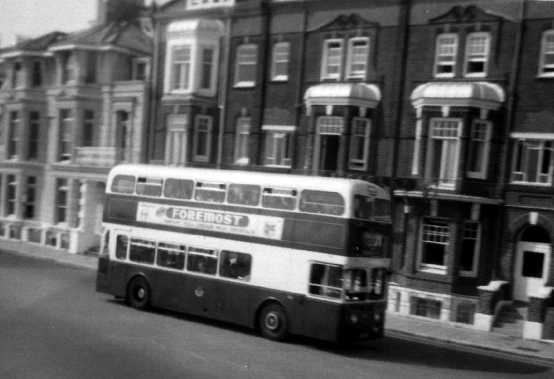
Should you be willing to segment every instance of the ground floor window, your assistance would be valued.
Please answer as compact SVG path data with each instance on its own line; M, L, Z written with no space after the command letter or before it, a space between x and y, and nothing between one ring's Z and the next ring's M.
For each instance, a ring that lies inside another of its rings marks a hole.
M292 159L292 144L294 127L277 127L265 126L263 127L265 134L265 153L264 164L268 166L276 166L291 167Z
M447 222L442 220L429 219L425 219L422 227L421 248L419 264L420 262L420 269L440 274L445 274L447 266L447 249L449 245L450 235L450 228Z
M413 296L410 300L410 314L434 319L440 319L441 310L442 306L442 302L438 300L424 298Z
M188 123L187 120L187 115L181 115L169 115L167 121L167 132L166 145L165 160L167 164L174 165L184 165L187 160L187 147L188 143L187 128Z
M532 184L542 184L547 185L552 184L552 177L554 170L554 141L546 140L516 140L514 145L513 162L511 181L515 183Z
M467 324L474 324L474 317L476 310L476 304L472 302L464 301L458 304L456 309L455 318L455 322Z

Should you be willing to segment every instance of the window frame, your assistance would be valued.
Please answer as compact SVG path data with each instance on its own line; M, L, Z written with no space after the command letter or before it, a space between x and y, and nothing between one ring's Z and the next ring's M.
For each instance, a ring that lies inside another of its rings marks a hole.
M466 175L468 178L485 179L487 178L487 173L489 161L492 129L492 122L478 119L473 121L470 132L468 151L468 167ZM477 147L475 143L479 143L483 145L482 150L481 168L477 171L471 171L471 167L469 167L471 163L470 159ZM476 135L476 129L477 125L485 125L485 135L482 137Z
M370 146L371 125L371 121L369 118L359 117L354 117L351 122L351 128L349 148L348 167L350 170L363 171L367 170L368 166L368 162ZM363 159L353 158L353 147L355 142L355 138L360 138L360 136L363 140ZM359 121L363 121L365 130L363 135L359 134L355 134L355 129L354 131L355 123Z
M37 160L39 155L40 137L40 129L41 119L39 111L31 110L28 115L28 128L27 151L27 160Z
M12 173L7 173L6 177L5 192L5 200L4 217L16 217L18 208L18 199L19 179L19 175Z
M451 190L455 189L458 183L460 167L459 168L461 148L461 133L463 126L463 118L441 117L434 117L429 120L429 129L427 145L427 154L425 175L426 179L430 179L434 181L430 186L435 188L442 189ZM443 159L442 155L445 154L444 146L446 145L449 140L456 140L455 151L455 159L452 165L454 171L451 177L446 177L443 175L448 168L447 166L443 166L444 163L449 161L449 159ZM457 122L456 137L448 136L434 136L434 122ZM441 157L435 157L435 141L442 141L441 152ZM435 178L431 176L435 170L434 164L438 163L440 166L438 167L439 177Z
M239 45L236 50L235 58L234 77L234 88L243 88L254 87L256 83L257 70L256 70L258 63L258 45L254 43L245 43ZM243 66L250 67L248 66L253 66L253 77L241 78L241 70ZM252 51L248 51L250 48Z
M234 164L239 165L246 165L250 164L250 145L250 135L252 127L252 117L248 116L238 117L236 123L236 128L234 146Z
M62 177L58 177L55 181L55 209L54 218L55 224L68 224L68 220L69 216L68 212L69 210L68 204L70 196L70 182L68 178ZM63 210L63 217L59 217L61 216ZM60 195L63 193L65 195ZM61 200L65 200L64 202ZM64 199L61 198L64 197Z
M346 78L351 79L366 79L367 77L369 65L370 47L370 37L355 37L348 40L348 48L346 70ZM363 71L359 70L353 70L352 66L355 64L362 64L359 62L354 62L354 44L359 41L363 41L367 43L366 44L365 60L363 63L364 68Z
M450 253L451 243L451 225L445 220L444 220L430 218L422 220L420 228L419 245L419 250L417 262L417 267L419 272L423 272L441 275L446 275L448 270L448 258ZM442 265L424 262L425 248L426 243L428 244L443 245L443 263ZM446 242L440 241L426 240L426 227L442 228L435 232L434 238L435 237L446 239Z
M514 146L512 162L512 168L510 176L510 183L519 185L538 186L552 186L553 182L554 166L554 140L549 139L525 138L514 138ZM537 172L537 180L542 175L549 180L545 182L537 181L533 182L526 180L527 176L526 167L528 166L529 154L529 150L539 150L536 164ZM544 163L543 161L545 148L550 150L550 160L548 173L541 173L541 167ZM527 147L524 145L530 143L535 143L539 145L536 147ZM525 170L516 171L516 166L520 164ZM520 175L522 179L518 180L513 179L515 175ZM545 147L546 143L550 145L550 147ZM525 151L521 150L525 147Z
M293 143L293 138L296 130L296 126L278 125L263 125L262 129L264 133L264 166L269 167L273 167L292 168ZM278 158L282 158L279 161Z
M208 115L196 115L195 118L193 136L193 161L198 162L210 162L213 128L213 118ZM199 144L199 135L200 131L206 133L205 146L205 154L198 154ZM203 128L205 127L205 130L201 130L201 126ZM205 125L200 124L205 122Z
M73 140L74 124L75 120L74 115L74 110L69 108L59 108L58 111L58 141L57 162L70 162L72 158ZM66 113L68 117L64 117L64 113ZM66 147L64 143L68 145Z
M166 123L167 131L166 135L165 156L165 162L169 165L183 165L187 163L188 157L188 147L189 141L188 124L189 124L187 115L179 114L172 114L167 116Z
M169 78L168 89L170 93L179 93L191 91L193 78L192 72L193 70L193 44L189 42L190 43L171 44L169 47L170 51L169 55L170 57ZM177 50L188 50L188 60L184 59L176 61L175 57ZM179 72L179 80L177 81L175 76L178 70Z
M475 240L472 253L472 266L471 270L463 270L460 265L458 272L459 276L466 277L473 277L477 276L478 264L479 262L482 232L482 226L480 222L476 221L465 221L464 224L462 238L462 243L461 247L463 247L463 242L467 240ZM470 232L468 225L476 226L475 235L468 235L468 232ZM467 253L464 249L462 249L461 254Z
M343 64L344 56L344 43L343 39L332 38L324 40L323 45L322 53L321 70L321 80L333 80L340 81L342 77ZM329 58L329 53L331 49L330 44L338 43L339 47L338 48L338 64L330 65ZM329 70L330 66L334 67L338 67L336 73L330 73Z
M464 64L464 77L486 77L488 74L489 63L491 51L491 34L488 32L473 32L468 34L467 34L465 43ZM480 38L485 36L485 51L482 55L472 54L474 55L473 59L470 55L470 43L472 42L472 38ZM483 62L483 72L469 72L468 65L472 62Z
M271 80L277 82L283 82L288 81L289 77L290 55L290 42L284 41L274 43L272 50L271 76ZM278 72L278 67L280 64L285 66L284 73ZM286 52L284 51L276 51L280 48L286 48Z
M441 33L436 36L435 43L435 53L433 73L435 78L451 78L455 77L456 73L458 52L459 40L458 34L454 33ZM451 50L452 48L453 54L440 54L440 42L441 38L454 38L454 42L447 45L452 45ZM444 56L453 58L448 63L452 65L452 71L446 73L438 71L438 67L446 65L441 63L443 62L439 62L439 58Z
M552 55L554 60L554 29L550 29L543 32L541 37L541 41L538 69L538 76L546 78L554 78L554 63L548 64L544 63L546 62L547 55ZM547 39L551 38L553 41L547 44ZM546 50L548 46L550 49ZM548 70L550 71L545 71L545 69Z
M150 65L151 63L150 58L144 57L136 57L132 59L132 75L131 73L132 80L139 81L148 81L150 77ZM142 79L139 74L142 71L138 68L143 65L144 69L143 71L144 76Z
M12 160L16 160L19 158L20 142L20 134L22 119L22 112L18 110L12 110L8 112L9 119L8 121L7 152L6 150L7 159Z

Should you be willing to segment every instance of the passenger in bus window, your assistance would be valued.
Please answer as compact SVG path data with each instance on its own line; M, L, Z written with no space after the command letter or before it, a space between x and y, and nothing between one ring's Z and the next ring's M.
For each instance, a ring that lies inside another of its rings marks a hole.
M220 270L220 275L224 277L248 281L250 278L251 256L247 254L238 253L234 252L222 251L222 258Z

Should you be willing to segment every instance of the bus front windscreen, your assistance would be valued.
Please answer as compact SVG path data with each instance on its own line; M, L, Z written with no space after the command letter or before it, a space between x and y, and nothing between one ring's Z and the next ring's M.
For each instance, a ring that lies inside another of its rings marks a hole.
M354 200L354 217L359 219L379 221L390 221L391 217L391 204L389 200L366 196L360 195L355 195Z
M357 300L373 300L383 298L384 294L385 269L381 267L377 268L372 268L368 270L361 268L354 268L345 270L343 276L343 280L344 296L346 300L356 301Z

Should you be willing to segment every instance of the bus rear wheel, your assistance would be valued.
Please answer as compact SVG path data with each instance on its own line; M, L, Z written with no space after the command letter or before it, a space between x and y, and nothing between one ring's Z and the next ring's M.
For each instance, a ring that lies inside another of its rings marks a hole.
M264 337L274 340L281 341L287 337L288 333L288 322L286 314L282 306L275 304L269 304L262 309L258 322L261 333Z
M128 288L127 299L128 304L134 308L139 309L145 309L149 306L150 298L150 288L147 282L144 278L140 277L135 277L130 283Z

